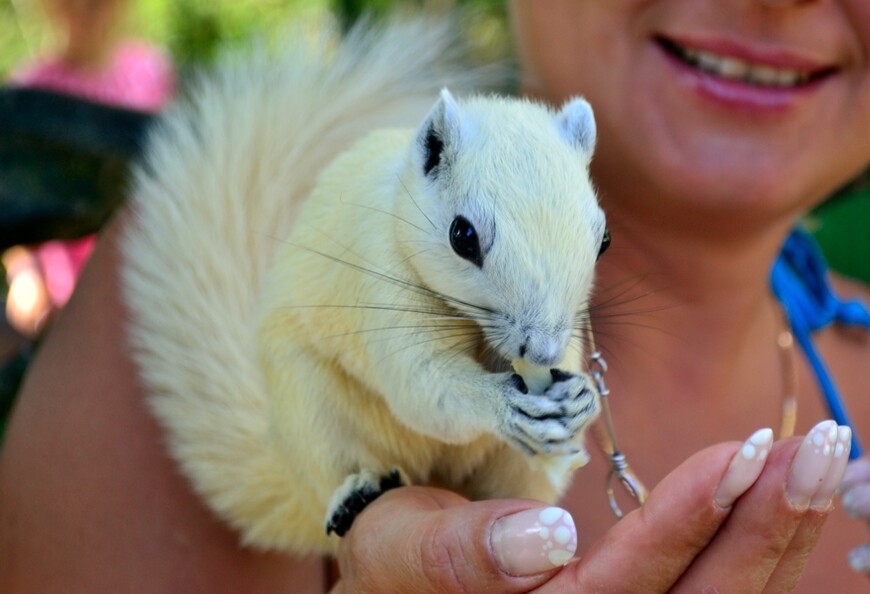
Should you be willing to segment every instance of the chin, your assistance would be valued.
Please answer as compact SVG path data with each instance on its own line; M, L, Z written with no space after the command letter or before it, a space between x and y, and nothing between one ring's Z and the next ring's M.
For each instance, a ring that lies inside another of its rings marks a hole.
M795 163L782 163L763 157L747 158L745 151L731 158L712 150L706 156L700 152L667 150L648 146L645 150L629 154L615 150L615 155L602 146L592 165L592 170L607 212L615 208L633 216L658 221L665 217L696 226L700 217L714 217L723 224L728 220L733 220L745 228L769 224L779 218L794 218L824 198L801 173Z

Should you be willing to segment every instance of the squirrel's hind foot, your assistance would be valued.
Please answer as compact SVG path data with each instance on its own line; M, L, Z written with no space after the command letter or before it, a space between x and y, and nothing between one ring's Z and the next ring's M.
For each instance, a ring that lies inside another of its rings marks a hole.
M340 487L333 494L327 512L326 531L327 535L334 533L340 537L344 536L351 527L354 520L368 505L388 490L407 485L404 475L398 468L392 468L386 476L370 470L364 470L348 476Z

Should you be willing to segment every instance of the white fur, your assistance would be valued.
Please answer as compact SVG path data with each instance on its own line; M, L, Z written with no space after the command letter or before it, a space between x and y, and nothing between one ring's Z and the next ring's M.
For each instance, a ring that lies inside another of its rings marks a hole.
M476 349L487 343L504 360L512 359L523 340L537 353L551 353L554 365L579 372L579 347L569 350L570 327L585 305L604 222L586 173L591 147L569 141L576 106L560 115L528 102L487 98L457 101L447 92L430 108L444 79L432 75L438 57L452 43L443 30L422 22L354 36L340 47L303 44L286 50L278 62L256 54L201 81L190 103L173 108L153 136L134 186L136 225L125 240L123 280L135 357L155 414L166 429L170 449L198 493L253 546L305 552L334 550L322 527L330 497L356 473L377 477L396 467L413 482L442 484L473 497L514 496L553 498L568 479L564 473L552 479L529 465L530 457L507 445L522 417L516 407L537 415L565 409L565 423L538 422L525 428L535 434L519 446L564 459L598 407L582 374L541 396L524 396L511 387L510 374L483 369ZM458 213L480 226L486 245L483 268L457 257L448 246L447 228ZM450 163L434 177L422 176L419 140L434 120L449 133L444 152ZM445 304L439 293L501 312L482 341L478 327ZM367 133L391 125L402 129Z

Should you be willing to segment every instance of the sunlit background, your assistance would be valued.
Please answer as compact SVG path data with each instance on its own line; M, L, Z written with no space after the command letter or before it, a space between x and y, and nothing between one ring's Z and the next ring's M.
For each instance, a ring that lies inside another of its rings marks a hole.
M217 48L245 42L253 36L263 39L278 40L291 22L335 15L346 27L364 13L382 14L396 6L442 8L458 5L465 14L473 41L482 52L502 57L507 50L507 33L504 20L505 10L503 0L139 0L132 3L124 25L127 30L165 47L182 68L193 62L207 61L213 58ZM53 41L39 0L0 0L0 73L8 72L23 61L36 56L50 47Z

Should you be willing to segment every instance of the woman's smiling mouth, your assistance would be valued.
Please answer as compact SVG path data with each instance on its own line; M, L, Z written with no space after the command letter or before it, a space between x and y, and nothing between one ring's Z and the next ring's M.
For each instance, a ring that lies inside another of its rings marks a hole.
M832 67L800 68L774 65L767 61L758 61L723 53L682 45L670 39L659 37L655 40L664 51L684 64L705 74L730 81L740 82L757 87L765 87L779 89L798 88L807 85L833 73L836 69Z

